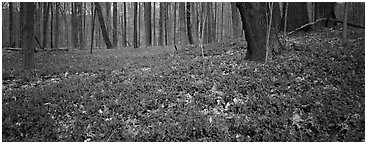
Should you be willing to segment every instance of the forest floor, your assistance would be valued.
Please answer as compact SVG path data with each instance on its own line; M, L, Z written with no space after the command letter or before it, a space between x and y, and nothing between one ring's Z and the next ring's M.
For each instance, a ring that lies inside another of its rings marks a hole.
M206 45L204 49L205 58L201 58L201 49L191 48L172 54L173 48L165 47L134 49L96 50L92 55L87 51L36 52L36 69L31 72L22 72L22 53L2 51L2 141L180 141L351 141L365 141L365 79L364 30L353 29L348 32L350 38L346 44L341 43L341 29L324 28L306 33L300 33L281 38L286 48L281 54L264 64L257 64L244 60L246 42L240 40L220 42Z

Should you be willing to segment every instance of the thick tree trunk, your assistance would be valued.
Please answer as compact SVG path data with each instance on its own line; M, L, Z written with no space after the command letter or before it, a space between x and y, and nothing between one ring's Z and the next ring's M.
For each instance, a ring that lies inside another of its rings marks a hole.
M186 8L187 14L186 12L187 22L187 29L189 44L193 44L192 30L191 21L191 16L190 12L191 14L190 5L191 5L190 2L187 2Z
M134 39L133 42L134 48L138 48L138 36L137 32L138 22L137 24L138 18L137 20L138 12L138 3L136 2L134 2L134 25L133 23L134 27L133 34Z
M114 48L113 47L109 39L107 31L105 25L104 19L102 13L101 8L98 2L95 3L97 13L98 15L98 17L101 29L104 41L105 41L107 48L108 49Z
M118 18L117 13L117 2L113 2L113 47L116 48L118 43L117 34L117 16Z
M151 2L148 2L144 3L144 11L145 27L145 44L147 47L152 45L152 36L151 29L152 31L151 24Z
M253 2L249 3L235 3L238 8L240 12L241 17L243 26L245 33L245 37L247 41L247 51L245 59L257 62L265 62L266 60L266 56L267 50L266 46L268 26L267 27L266 7L266 3L258 3ZM276 34L272 32L270 37L274 37L275 38L270 38L270 42L269 49L275 49L280 46L280 43L275 42L271 42L277 40L277 37L271 36Z
M24 69L28 70L34 67L34 49L33 45L34 39L33 35L34 33L34 15L35 7L33 2L26 2L28 3L23 3L26 16L25 17L24 21L26 21L24 28Z
M288 31L292 31L303 25L308 23L307 2L288 2L287 5L287 22L287 26L286 30ZM284 27L284 18L283 16L281 23L281 27ZM306 28L305 30L307 30Z

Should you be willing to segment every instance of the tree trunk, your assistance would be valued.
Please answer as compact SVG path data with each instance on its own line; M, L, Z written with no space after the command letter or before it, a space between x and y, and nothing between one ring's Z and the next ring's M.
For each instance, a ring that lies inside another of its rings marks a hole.
M18 40L19 48L22 48L23 40L23 35L24 37L23 33L24 21L23 22L24 18L24 3L21 2L20 4L20 8L19 23L19 31L20 29L19 34L19 38Z
M329 18L325 22L319 23L326 27L329 27L330 22L329 21L330 17L331 18L335 19L336 17L334 9L336 3L334 2L315 2L315 21L319 19L325 18ZM336 22L331 22L332 27L333 26L336 25Z
M54 6L53 2L50 2L50 14L51 12L50 17L50 48L54 48L54 42L53 44L54 38L54 33L53 35L54 29L54 11L53 4Z
M247 45L247 51L245 59L257 62L265 62L266 60L266 56L267 50L266 46L267 36L267 31L268 25L267 27L266 7L266 3L262 2L258 3L253 2L249 3L245 2L247 3L236 3L237 8L239 9L242 21L243 26L245 33L245 37L248 44ZM270 39L270 43L274 43L269 45L269 49L277 49L274 47L279 47L281 43L271 42L275 39ZM275 35L275 33L271 33L271 35Z
M151 2L145 2L144 5L144 11L145 27L145 43L146 47L151 46L152 44L152 36L151 29L152 31L151 24Z
M109 39L107 31L105 25L104 19L102 13L101 8L98 2L95 3L97 13L98 15L98 17L101 29L104 41L105 41L107 48L108 49L114 48L113 47Z
M113 2L113 47L116 48L117 46L118 41L117 36L117 2Z
M55 5L56 9L55 7L55 27L54 32L55 30L54 34L55 32L55 42L54 47L57 48L58 48L59 38L59 26L60 28L59 23L59 2L56 2Z
M174 2L174 8L173 9L174 13L173 16L174 14L173 19L174 22L173 27L173 45L176 45L176 15L177 17L176 10L177 12L176 8L177 10L177 4L178 3Z
M138 7L138 3L136 2L134 2L134 28L133 32L134 38L134 43L133 41L134 48L138 48L138 42L137 38L138 38L137 30L138 24L137 26L137 21Z
M34 15L35 7L33 2L27 2L22 4L24 7L25 13L26 15L24 20L22 21L26 21L24 28L24 50L24 69L26 70L30 69L34 67L34 49L33 45L34 39L33 35L34 31Z
M93 2L91 3L92 15L92 22L91 37L91 41L90 54L92 54L93 45L94 39L94 30L95 24L96 10L93 4Z
M160 5L159 10L160 8L159 15L160 15L159 18L160 18L159 21L159 35L158 44L159 46L163 46L164 32L163 26L164 24L164 16L165 4L164 2L160 2Z
M187 42L187 38L185 23L186 25L185 20L185 2L180 2L179 5L179 19L180 23L179 21L180 27L180 43L181 49L184 49L186 46Z
M15 45L13 41L13 2L9 2L9 47L14 47Z
M232 18L232 23L233 39L237 39L240 38L240 33L242 33L241 26L240 28L239 22L240 24L239 20L240 22L239 18L240 18L238 10L236 7L236 3L235 2L231 2L231 6Z
M47 37L48 27L49 12L49 8L50 4L49 2L45 2L44 5L44 14L43 29L43 42L42 40L43 44L42 43L44 49L45 48L47 47L48 35Z
M287 5L287 21L287 26L286 30L288 31L292 31L305 24L308 23L307 2L288 2ZM285 23L284 18L283 16L281 23L281 27L284 27ZM306 28L305 30L307 30Z
M190 2L187 2L186 8L187 14L186 12L187 22L187 29L189 44L193 44L194 43L193 41L192 32L191 17L190 19L191 15L190 13L191 13L190 5L191 6Z
M126 30L127 26L126 23L127 25L127 19L126 15L127 9L126 11L127 6L126 8L126 2L124 2L124 14L123 21L124 25L123 23L124 28L123 26L123 32L124 36L123 37L123 47L126 47L127 46L126 41L127 43L127 28Z
M110 26L110 11L111 7L110 2L105 2L106 10L106 17L105 24L106 30L108 34L109 38L110 37L110 33L112 33Z
M152 25L152 32L153 30L152 35L152 44L154 47L156 40L155 41L156 33L155 29L156 31L155 26L155 19L156 15L155 17L156 13L155 15L156 10L154 9L156 9L155 4L155 2L151 3L153 4L153 12L152 23L151 21Z
M344 9L344 16L343 29L342 34L343 38L343 42L345 43L347 38L347 29L348 15L348 4L349 6L348 2L345 2Z

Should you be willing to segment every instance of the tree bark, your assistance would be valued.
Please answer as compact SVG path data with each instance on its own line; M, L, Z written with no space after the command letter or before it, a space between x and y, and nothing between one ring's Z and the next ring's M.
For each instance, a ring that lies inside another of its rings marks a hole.
M174 12L173 16L174 14L173 19L174 23L173 21L174 24L173 25L173 45L176 45L176 15L177 17L176 10L177 12L176 8L177 10L177 4L178 3L174 2L173 12L174 10L173 14Z
M117 16L118 18L117 13L117 2L113 2L113 47L116 48L118 43L117 34Z
M193 44L192 29L191 20L190 16L191 18L191 8L190 10L191 3L189 2L187 2L186 9L187 26L187 28L188 38L189 44Z
M156 32L155 23L156 20L155 19L156 15L155 17L156 13L155 15L156 11L155 2L151 3L153 4L153 12L152 23L151 21L152 25L152 32L153 30L152 35L152 45L154 46L156 43L156 39L155 41L156 36Z
M13 41L13 2L9 2L9 47L14 47L15 45Z
M159 18L160 18L159 21L159 35L158 44L159 46L163 46L164 34L164 28L163 30L164 22L164 18L165 4L164 2L160 2L160 5L159 10L160 8L159 15L160 15Z
M239 24L240 24L239 19L240 18L238 10L236 7L236 3L235 2L231 2L231 6L232 18L232 26L233 36L232 34L233 39L237 39L240 38L240 33L242 33L242 32L241 28Z
M348 2L345 2L344 9L344 16L343 29L342 34L343 38L343 42L345 43L347 39L347 29L348 15L348 4L349 6Z
M152 45L152 36L151 29L152 31L151 24L151 2L145 2L144 5L144 11L145 27L145 44L147 47Z
M138 7L138 3L136 2L134 2L134 28L133 32L134 40L133 42L134 48L138 48L138 42L137 37L138 39L137 30L137 26L138 28L137 21Z
M90 54L92 54L93 45L94 41L94 30L95 24L96 10L93 4L93 2L91 3L92 17L92 22L91 37L91 41L90 50Z
M30 69L34 67L34 49L33 44L34 40L33 36L34 32L34 15L35 7L33 2L25 2L27 3L23 3L26 16L25 19L26 22L24 28L24 69L26 70Z
M126 2L124 2L124 13L123 24L124 22L123 26L124 24L123 31L123 35L124 33L123 40L123 47L126 47L127 46L126 42L127 44L127 28L126 30L127 26L127 19L126 14L127 12L126 7L127 9L126 4Z
M19 31L20 29L19 34L19 38L18 40L19 48L22 48L23 44L22 46L23 42L23 38L24 34L23 36L24 18L24 10L25 12L24 7L24 3L21 2L20 4L20 8L19 23Z
M245 37L247 42L247 51L245 59L257 62L265 62L266 60L266 55L267 51L266 44L267 31L268 25L267 27L266 7L266 3L262 2L258 3L253 2L249 3L245 2L246 3L236 3L237 8L239 9L242 22L245 33ZM276 49L276 47L280 47L281 44L276 42L271 42L277 39L277 37L273 37L276 39L270 39L270 44L268 49ZM270 35L275 35L275 33L270 33Z
M114 48L113 47L109 39L107 31L105 25L104 19L102 13L101 8L98 2L95 3L97 13L98 15L98 17L101 29L104 41L105 41L107 48L108 49Z
M186 46L187 42L187 38L185 23L186 25L185 20L185 2L179 2L179 19L180 23L179 21L180 27L180 43L181 49L184 49Z
M56 5L55 8L56 6L55 11L55 33L54 31L55 35L55 42L54 47L57 48L58 48L59 38L59 32L60 28L58 27L60 27L59 22L60 24L59 19L59 2L56 2L55 5Z

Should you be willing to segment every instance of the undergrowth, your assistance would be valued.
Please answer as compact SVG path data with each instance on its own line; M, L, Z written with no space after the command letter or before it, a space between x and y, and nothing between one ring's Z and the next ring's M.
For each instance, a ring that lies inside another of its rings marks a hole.
M278 56L264 64L258 64L244 60L246 43L242 40L221 42L204 46L205 58L201 57L201 51L194 47L181 51L177 54L160 50L101 50L91 55L85 51L53 52L36 53L36 70L28 74L33 77L24 81L24 74L21 70L21 53L3 53L3 62L2 135L3 141L232 141L364 141L365 110L364 91L364 35L364 31L350 31L353 36L344 46L340 41L341 30L327 29L321 32L313 32L286 37L284 41L286 49Z

